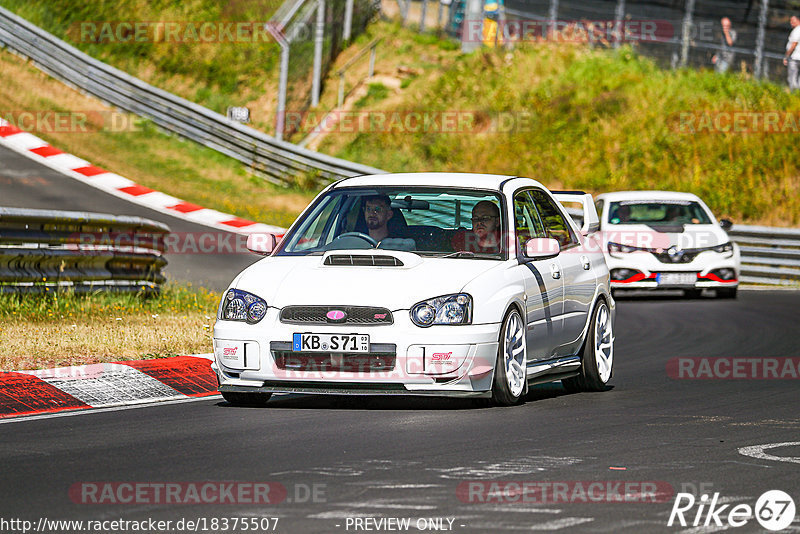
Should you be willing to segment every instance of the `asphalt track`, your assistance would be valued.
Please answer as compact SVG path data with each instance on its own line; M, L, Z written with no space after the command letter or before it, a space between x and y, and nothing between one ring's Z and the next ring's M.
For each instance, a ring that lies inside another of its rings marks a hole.
M2 467L0 517L98 520L102 519L280 517L278 533L346 532L347 517L455 517L453 532L513 532L519 530L575 532L714 532L714 528L695 530L665 526L675 495L660 502L472 503L459 500L456 490L463 481L584 481L616 481L666 483L674 490L719 492L722 502L753 504L765 490L782 489L800 503L800 463L758 459L739 454L739 447L799 441L798 380L675 380L666 375L667 361L677 356L716 356L757 358L798 355L797 317L800 295L792 292L744 292L737 301L662 299L619 300L614 388L603 393L566 394L558 384L535 388L524 405L508 408L480 408L468 401L366 397L288 397L272 399L266 408L236 408L220 399L0 424L0 463ZM314 485L325 493L314 502L283 502L276 505L77 504L67 494L72 484L84 482L166 483L195 481L277 482L285 486L294 501ZM798 461L800 446L772 449L770 453ZM754 521L736 532L763 532Z
M168 264L164 272L168 278L180 281L187 281L219 291L224 290L237 273L259 257L249 253L229 253L233 246L225 247L224 242L232 243L235 234L197 224L140 206L75 180L4 147L0 146L0 206L9 207L83 211L109 213L116 215L135 215L159 221L168 225L173 232L181 236L193 236L195 242L204 235L207 243L223 243L220 248L191 246L184 238L179 241L183 244L172 249L174 253L167 253ZM212 253L193 253L209 249ZM216 249L223 253L214 253Z
M798 357L800 293L746 291L735 301L671 298L619 298L616 328L616 355L613 388L603 393L566 394L558 383L534 388L524 405L508 408L478 407L470 401L408 398L287 396L274 398L266 408L235 408L219 399L38 419L0 423L0 520L74 519L79 520L173 520L172 533L192 530L173 528L177 520L205 518L210 533L213 519L280 517L276 532L367 532L353 525L352 518L409 518L413 533L420 518L451 518L453 532L714 532L725 527L666 527L676 492L719 494L720 503L754 505L762 492L776 488L789 493L800 507L800 445L770 449L773 459L741 455L740 447L800 441L798 380L672 379L667 364L675 357L773 358ZM276 504L173 504L138 502L127 504L88 504L69 492L75 483L200 483L208 481L279 483L288 490L288 499ZM149 216L180 228L186 223L110 197L97 202L98 192L42 168L31 169L32 163L0 150L0 205L92 209ZM572 493L554 502L539 502L541 495L496 497L489 502L472 502L456 491L469 481L511 483L567 482L573 488L604 480L654 484L671 491L654 502L587 502ZM170 268L176 277L211 276L209 261L176 257ZM735 532L764 532L754 518ZM242 266L226 266L228 279ZM307 498L309 488L316 488L316 498ZM685 516L691 524L697 507ZM1 530L22 532L9 524ZM797 520L788 531L800 531Z

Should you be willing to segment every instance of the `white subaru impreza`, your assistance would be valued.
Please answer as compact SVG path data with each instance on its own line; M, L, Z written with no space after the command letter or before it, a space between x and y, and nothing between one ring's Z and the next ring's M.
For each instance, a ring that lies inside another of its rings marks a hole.
M612 375L615 304L610 292L609 274L600 245L595 240L599 222L591 196L576 191L555 196L535 180L520 177L470 174L419 173L363 176L341 180L325 188L278 242L275 235L250 235L248 249L268 256L240 272L223 296L214 328L215 367L222 396L232 404L264 404L273 392L435 395L491 398L498 405L520 403L531 384L560 380L569 391L604 390ZM578 228L557 199L581 202L585 226Z

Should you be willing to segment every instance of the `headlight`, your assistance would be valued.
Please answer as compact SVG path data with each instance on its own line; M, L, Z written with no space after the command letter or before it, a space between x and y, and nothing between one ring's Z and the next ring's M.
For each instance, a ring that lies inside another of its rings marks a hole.
M609 253L631 253L642 249L636 247L615 243L610 241L607 246Z
M710 248L715 252L722 253L732 252L733 250L733 245L731 242L727 242L727 243L713 247Z
M218 312L218 320L244 321L251 324L258 323L265 316L267 309L267 305L265 301L257 296L247 292L235 289L229 289L223 297Z
M472 316L472 299L470 295L462 293L438 297L417 303L411 308L410 315L412 322L416 325L422 327L426 327L437 324L442 325L449 325L470 324Z

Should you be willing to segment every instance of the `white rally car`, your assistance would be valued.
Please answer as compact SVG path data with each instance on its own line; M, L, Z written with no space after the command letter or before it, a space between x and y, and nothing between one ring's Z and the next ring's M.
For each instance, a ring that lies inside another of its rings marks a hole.
M723 219L719 224L705 203L694 194L662 191L625 191L599 195L596 200L597 210L600 214L602 234L607 263L610 270L612 289L683 289L687 295L698 297L703 289L714 289L718 298L736 298L740 268L740 254L738 245L732 242L725 230L730 228L731 222Z
M264 404L273 392L442 395L492 398L499 405L519 403L530 384L560 380L569 391L604 390L612 374L615 304L610 294L609 273L600 247L594 241L599 221L590 194L564 194L583 203L586 225L579 229L548 190L532 179L496 175L421 173L362 176L341 180L323 190L278 243L274 235L252 235L247 242L251 251L269 255L241 272L223 295L214 329L215 368L221 394L232 404Z

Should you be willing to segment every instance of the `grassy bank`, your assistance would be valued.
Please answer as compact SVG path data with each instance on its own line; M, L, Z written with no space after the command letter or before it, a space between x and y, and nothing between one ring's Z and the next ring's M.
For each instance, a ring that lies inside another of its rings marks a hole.
M252 31L261 22L266 22L282 2L278 0L242 0L219 2L204 0L119 0L115 1L93 0L0 0L1 5L91 55L158 86L223 113L228 105L242 105L249 100L264 99L265 106L271 99L265 95L265 86L272 85L277 57L277 46L272 39ZM223 23L240 23L247 31L226 33ZM139 35L127 27L138 22L147 24ZM168 36L163 22L174 24L179 31ZM206 29L202 23L214 24Z
M736 111L788 113L800 118L800 96L790 95L784 88L755 81L741 74L721 76L709 71L665 71L628 48L617 51L595 51L577 46L528 45L509 52L486 50L458 58L432 78L423 76L410 81L400 95L370 104L369 110L380 114L420 112L436 118L452 111L468 115L467 127L453 132L439 126L428 132L401 124L390 130L329 134L319 149L338 156L389 170L479 171L535 177L550 187L580 188L595 192L629 189L672 189L696 192L720 215L739 221L787 226L800 224L800 150L796 147L800 126L788 133L720 133L712 127L691 133L693 115Z
M0 51L0 114L14 121L23 112L44 113L60 112L87 120L84 128L55 128L52 121L33 121L33 128L24 123L32 133L59 148L146 186L203 206L270 224L287 227L313 196L313 192L278 187L248 173L241 164L212 150L164 133L150 122L117 112L97 101L65 86L8 52Z
M146 298L140 295L104 293L82 296L66 293L43 295L0 295L0 370L24 370L135 359L142 359L212 352L211 333L220 296L203 289L167 284L158 297Z

